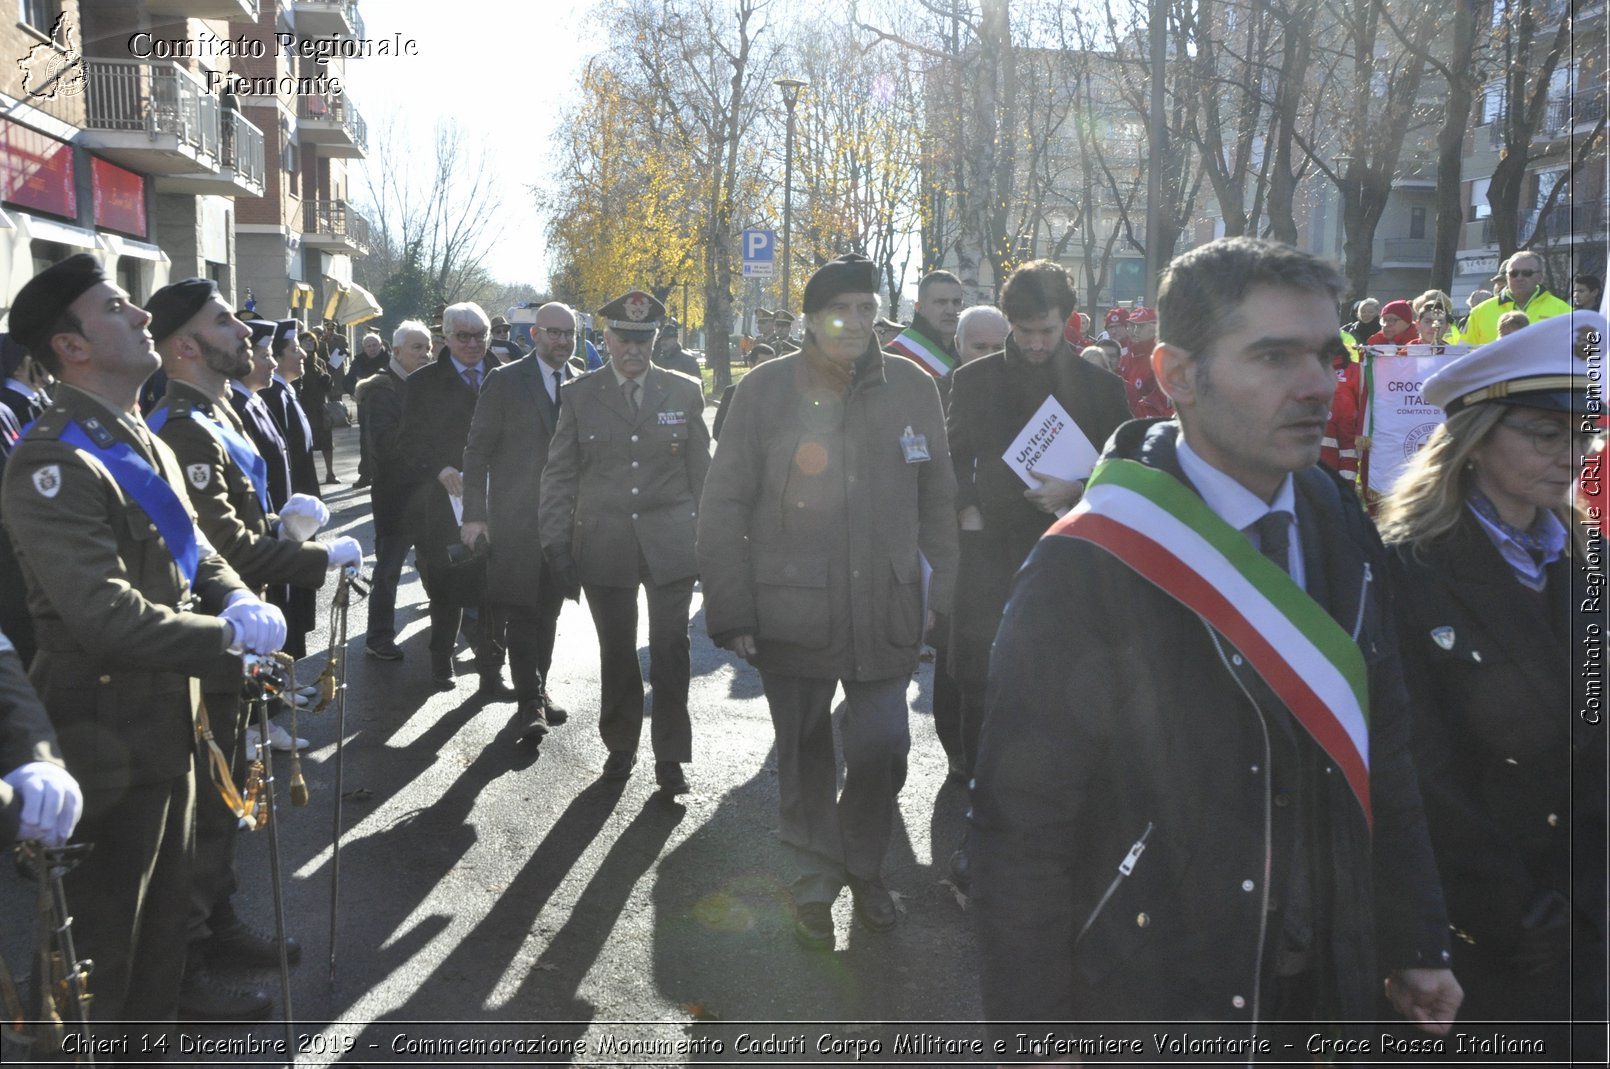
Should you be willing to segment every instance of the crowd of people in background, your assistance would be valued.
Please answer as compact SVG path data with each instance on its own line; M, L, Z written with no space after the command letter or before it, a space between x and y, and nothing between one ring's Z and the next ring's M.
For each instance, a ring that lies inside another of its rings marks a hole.
M1589 364L1603 348L1602 280L1578 273L1569 303L1544 286L1542 257L1518 251L1461 320L1445 292L1340 305L1344 284L1331 265L1273 242L1230 238L1181 255L1164 273L1156 306L1112 307L1093 328L1066 269L1051 260L1018 265L992 302L968 306L962 280L940 269L922 277L908 324L882 303L875 264L847 253L811 273L800 313L759 309L744 374L715 397L660 299L635 289L597 309L598 353L574 309L555 301L534 309L527 351L503 316L460 302L382 334L236 312L208 280L174 282L138 307L85 255L41 271L12 306L0 419L0 757L5 839L95 840L97 851L68 877L82 953L93 957L96 1025L112 1035L122 1020L264 1017L271 997L214 975L218 959L276 963L301 951L249 926L231 908L237 817L195 726L236 778L261 746L292 754L308 744L287 727L308 694L284 694L266 724L242 720L241 654L306 654L319 587L373 557L364 653L400 663L395 601L410 548L429 604L428 692L458 689L457 650L473 651L476 698L512 704L529 747L572 718L549 693L563 602L585 599L599 643L601 779L632 776L645 724L637 613L647 607L655 785L668 795L692 791L698 718L688 706L690 601L699 586L710 640L757 670L777 736L777 782L795 938L816 952L838 945L833 903L847 887L856 924L883 933L900 923L883 871L911 749L907 684L932 647L934 726L954 780L971 788L966 833L947 865L975 914L985 1015L992 1021L1216 1020L1333 1022L1346 1034L1391 1013L1435 1036L1459 1020L1510 1020L1551 1045L1571 1040L1563 1020L1605 1012L1605 732L1574 718L1570 651L1593 639L1578 596L1590 570L1576 484L1602 437L1579 417L1600 403ZM1362 501L1369 360L1416 345L1448 352L1423 395L1448 415L1390 496ZM320 539L340 429L354 420L373 540ZM1052 400L1101 460L1084 472L1013 466L1012 445ZM119 694L116 747L94 710Z

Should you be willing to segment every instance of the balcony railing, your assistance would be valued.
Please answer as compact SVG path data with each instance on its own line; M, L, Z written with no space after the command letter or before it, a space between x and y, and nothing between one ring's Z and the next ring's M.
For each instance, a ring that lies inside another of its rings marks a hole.
M1605 240L1605 218L1603 204L1557 204L1542 218L1540 231L1537 211L1527 212L1522 217L1519 229L1521 239L1525 240L1535 233L1538 240L1556 242L1564 240L1593 241L1601 243Z
M1384 261L1418 263L1423 262L1428 264L1432 261L1433 243L1430 239L1384 239Z
M86 128L99 130L145 132L151 141L170 135L202 161L216 162L221 155L222 127L218 97L206 91L204 83L172 62L160 61L86 59Z
M237 112L225 112L222 164L252 185L261 188L266 180L266 160L265 137L263 132Z
M339 125L359 148L367 152L367 126L360 113L342 96L303 95L297 98L297 115L299 119L317 122L329 122Z
M345 239L348 243L366 250L369 246L370 229L366 219L352 210L346 201L333 200L329 201L304 201L304 235L317 235Z
M1553 139L1565 137L1576 127L1596 122L1605 115L1606 107L1606 94L1601 91L1565 97L1555 97L1546 102L1534 136L1541 139ZM1502 147L1505 139L1505 118L1501 116L1487 126L1490 143L1493 147Z

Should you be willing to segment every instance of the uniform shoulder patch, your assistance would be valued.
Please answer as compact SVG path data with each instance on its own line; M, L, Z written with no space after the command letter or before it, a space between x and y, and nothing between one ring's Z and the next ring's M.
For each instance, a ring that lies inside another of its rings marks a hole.
M209 463L197 463L186 466L187 477L192 486L199 490L205 490L210 483L212 467Z
M52 463L42 466L34 471L32 475L32 481L37 491L48 500L57 496L62 486L61 468L59 464Z

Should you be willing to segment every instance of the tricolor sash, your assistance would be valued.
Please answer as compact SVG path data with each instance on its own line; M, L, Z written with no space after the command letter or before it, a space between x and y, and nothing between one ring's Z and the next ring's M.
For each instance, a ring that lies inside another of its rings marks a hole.
M240 470L247 475L255 490L264 514L272 513L268 491L266 462L250 442L219 421L211 418L195 407L190 407L189 417L208 430L217 439ZM155 411L146 421L151 431L159 434L171 414L171 406L165 405Z
M199 562L199 548L194 521L184 502L154 468L128 444L107 437L108 445L97 444L76 422L68 422L58 439L88 453L104 466L118 485L151 519L187 583L193 586Z
M942 346L919 333L913 326L905 330L888 344L887 349L912 359L936 378L942 378L950 373L956 362L946 354Z
M1101 547L1203 619L1236 646L1314 740L1341 769L1366 818L1372 826L1369 783L1367 671L1361 653L1349 634L1282 569L1262 555L1242 533L1229 526L1195 493L1167 473L1130 459L1107 459L1091 475L1082 501L1047 534L1085 540Z

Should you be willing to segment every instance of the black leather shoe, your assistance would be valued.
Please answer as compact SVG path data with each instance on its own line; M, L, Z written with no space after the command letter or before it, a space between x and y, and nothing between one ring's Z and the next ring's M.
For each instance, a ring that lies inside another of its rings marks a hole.
M367 643L365 647L366 656L383 661L399 661L404 659L404 651L391 640L380 640L371 643Z
M527 725L521 732L517 739L518 743L539 746L548 733L550 726L546 717L543 704L539 701L521 701L518 715L527 720Z
M659 786L664 792L674 795L688 793L691 789L683 771L681 763L676 761L656 761L656 779Z
M854 904L854 912L864 927L873 932L888 932L897 925L897 911L892 897L880 880L864 880L852 877L849 882Z
M451 656L432 652L431 656L432 666L432 681L437 691L445 692L454 690L456 685L454 671Z
M553 726L561 725L568 720L568 711L556 705L545 689L541 697L546 710L545 714L548 723Z
M178 994L178 1015L181 1020L261 1020L268 1016L272 1008L272 999L268 994L255 988L236 986L214 978L203 964L193 962L188 964Z
M835 948L835 932L831 910L831 903L812 902L795 905L794 932L796 940L807 949L829 951Z
M628 779L635 765L637 755L635 750L631 751L610 751L601 774L601 779L615 781Z
M480 682L474 696L481 701L500 701L512 699L517 695L514 689L506 682L499 673L488 673L480 675Z
M214 964L255 967L278 967L280 961L277 940L271 935L256 931L243 922L215 933L205 941L205 949L209 960ZM302 950L295 937L286 936L286 955L288 963L293 965L300 962Z

